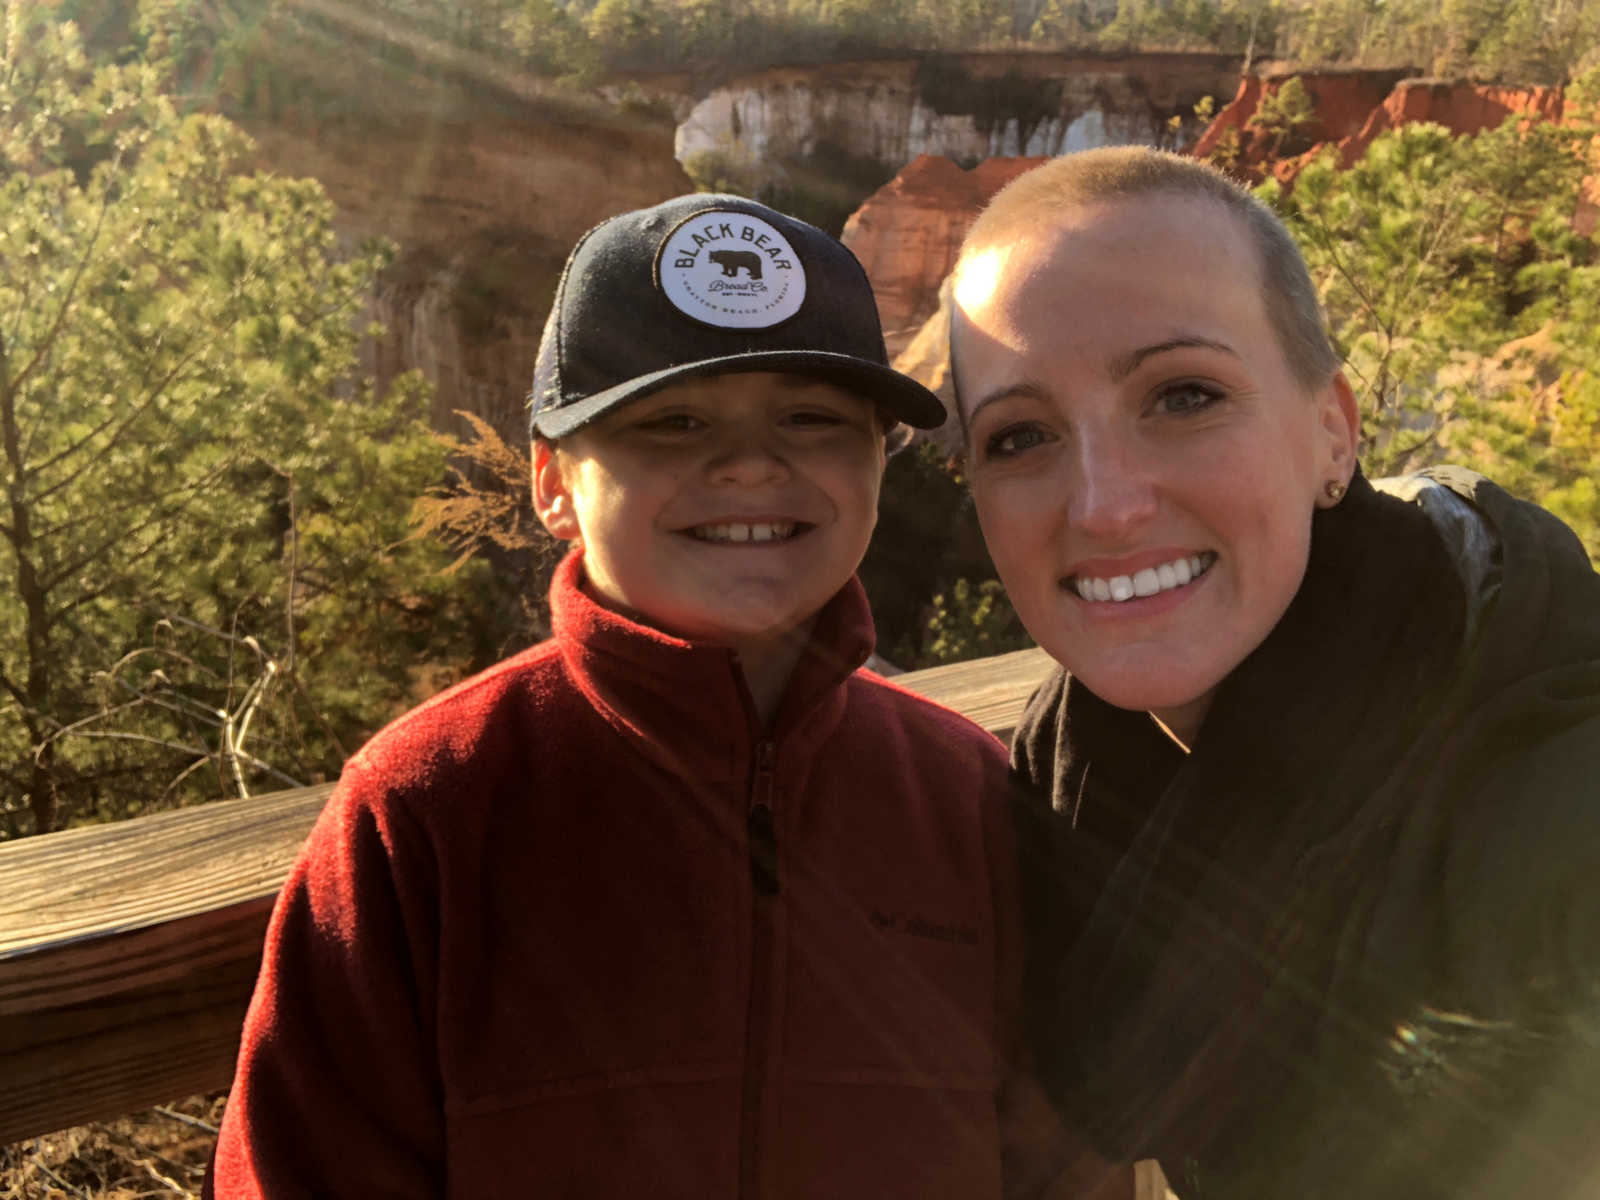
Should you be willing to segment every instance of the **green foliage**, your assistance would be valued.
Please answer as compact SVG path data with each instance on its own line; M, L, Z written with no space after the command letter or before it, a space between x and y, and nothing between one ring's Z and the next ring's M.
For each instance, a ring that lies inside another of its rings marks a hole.
M413 515L420 536L433 536L459 554L446 570L449 574L472 567L478 555L494 565L490 579L500 594L485 610L502 615L498 623L482 622L479 630L491 636L489 659L499 659L512 650L549 636L548 589L551 575L564 547L546 532L533 509L529 481L532 474L531 446L524 440L510 445L486 420L465 411L456 412L470 430L467 436L434 435L450 456L449 480L428 489L414 504Z
M1279 56L1309 63L1347 63L1372 67L1414 66L1431 75L1529 83L1559 84L1571 77L1600 39L1600 11L1581 3L1549 4L1538 0L1319 0L1300 4L1285 14L1277 48Z
M1099 43L1108 48L1160 48L1227 51L1255 56L1275 39L1280 8L1271 0L1118 0L1114 17L1097 32Z
M1264 130L1269 139L1269 153L1275 157L1289 157L1304 153L1312 147L1308 131L1316 122L1316 115L1309 95L1300 77L1294 75L1279 87L1264 93L1256 110L1246 125Z
M997 611L992 602L985 610L985 622L974 623L971 613L974 581L993 581L996 574L984 544L969 490L956 468L934 442L921 442L890 458L886 471L876 532L858 573L871 599L880 650L896 665L910 669L989 652L977 648ZM938 594L946 597L940 606L930 599ZM956 599L958 582L966 599Z
M1010 603L998 579L987 579L975 585L968 579L961 578L954 581L949 590L935 595L922 656L922 666L991 656L1029 647L1032 643Z
M513 45L527 66L539 74L564 79L581 86L588 84L599 74L600 56L581 18L558 0L523 0L522 5L505 18L505 27Z
M1301 244L1362 405L1367 461L1383 475L1432 456L1438 431L1431 380L1458 347L1452 331L1463 305L1473 302L1472 290L1456 269L1479 205L1459 167L1459 147L1445 128L1412 123L1378 139L1350 171L1340 170L1331 149L1302 171L1287 198L1271 182L1262 188L1265 199L1278 201Z
M1379 137L1355 166L1340 171L1330 150L1299 174L1291 194L1270 183L1260 193L1278 206L1300 240L1361 405L1364 429L1363 460L1370 474L1383 475L1450 460L1484 471L1519 494L1543 502L1571 523L1594 555L1600 556L1600 501L1594 484L1593 463L1600 459L1600 348L1592 334L1600 315L1600 276L1595 243L1572 228L1583 178L1594 170L1591 123L1510 120L1475 137L1453 137L1438 125L1410 124ZM1589 111L1587 78L1575 85L1573 111Z
M1438 76L1559 84L1595 55L1600 38L1600 9L1580 3L1545 4L1538 0L888 0L379 0L360 9L284 4L279 0L139 0L130 6L103 0L64 0L59 11L78 20L99 45L169 65L187 95L219 97L227 111L274 111L285 104L303 105L318 78L283 60L282 42L300 34L323 55L337 55L357 32L371 72L385 59L415 70L413 38L498 58L565 85L588 89L612 71L720 67L738 70L922 51L959 51L1024 44L1066 48L1194 50L1238 54L1246 71L1261 58L1380 67L1412 66Z
M411 696L415 658L425 642L442 660L470 653L458 605L465 589L435 576L442 552L407 536L409 501L441 475L443 454L421 423L426 397L415 379L377 396L354 373L361 311L386 252L374 246L347 258L337 251L330 204L316 183L242 172L252 147L221 117L177 114L150 62L94 66L72 27L35 3L6 0L0 94L0 564L7 583L0 619L0 837L126 810L129 805L330 775L348 749Z
M775 179L771 168L757 161L752 152L742 142L720 145L716 148L694 152L684 157L681 164L697 191L732 194L753 197L759 196Z

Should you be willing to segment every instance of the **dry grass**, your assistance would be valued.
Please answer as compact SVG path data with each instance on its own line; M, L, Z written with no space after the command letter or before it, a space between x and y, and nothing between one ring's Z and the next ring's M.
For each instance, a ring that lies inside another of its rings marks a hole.
M226 1094L201 1095L106 1122L77 1127L0 1148L0 1200L145 1200L149 1198L198 1199Z

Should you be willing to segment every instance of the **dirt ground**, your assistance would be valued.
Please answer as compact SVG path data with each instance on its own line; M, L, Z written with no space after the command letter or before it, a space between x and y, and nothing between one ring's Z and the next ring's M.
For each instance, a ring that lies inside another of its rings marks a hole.
M150 1198L197 1200L226 1098L225 1092L191 1097L110 1121L77 1127L0 1148L0 1200L144 1200Z

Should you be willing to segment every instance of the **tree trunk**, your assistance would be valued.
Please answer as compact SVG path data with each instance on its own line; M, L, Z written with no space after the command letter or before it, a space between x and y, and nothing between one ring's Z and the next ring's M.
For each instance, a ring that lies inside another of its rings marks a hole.
M10 519L9 537L15 563L15 590L24 612L27 667L21 690L22 721L35 751L25 773L29 783L29 805L34 817L36 833L50 832L55 826L57 811L53 746L44 743L51 697L50 646L51 623L48 602L35 562L35 548L28 497L28 472L18 427L16 397L5 347L0 345L0 450L5 457L7 499Z

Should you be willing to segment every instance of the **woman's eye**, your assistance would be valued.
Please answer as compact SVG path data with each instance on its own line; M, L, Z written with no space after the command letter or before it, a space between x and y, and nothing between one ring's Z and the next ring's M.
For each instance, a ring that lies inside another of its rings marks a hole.
M1004 428L989 436L984 443L985 458L1006 458L1013 457L1047 441L1044 431L1034 426L1024 425Z
M1159 411L1175 415L1187 415L1207 409L1225 397L1222 389L1212 384L1195 381L1185 381L1165 386L1155 396L1155 406Z

